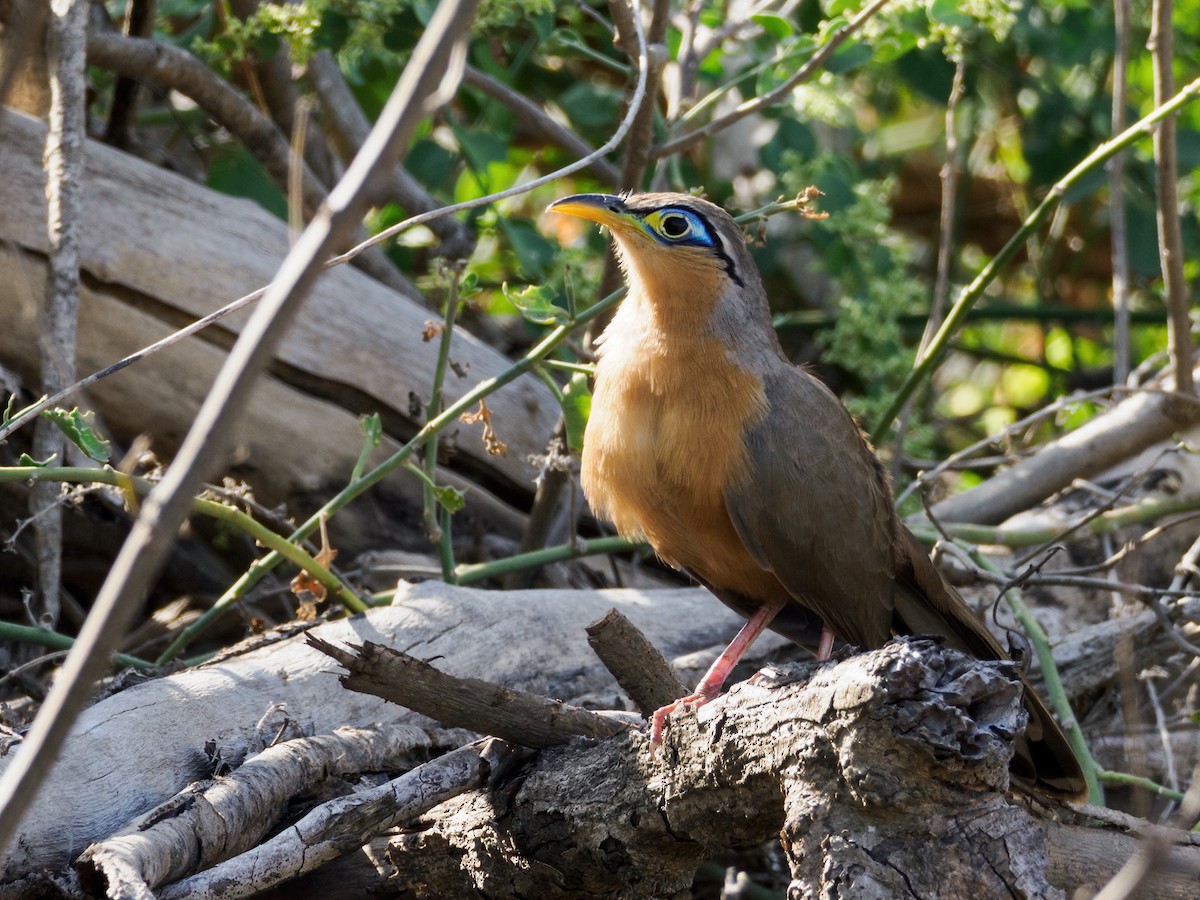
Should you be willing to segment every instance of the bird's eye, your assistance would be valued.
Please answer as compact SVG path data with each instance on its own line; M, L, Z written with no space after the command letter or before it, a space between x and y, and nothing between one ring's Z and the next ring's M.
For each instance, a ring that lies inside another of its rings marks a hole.
M660 229L662 234L669 238L680 238L686 235L689 231L691 226L689 220L684 215L676 213L670 213L663 216L660 222Z

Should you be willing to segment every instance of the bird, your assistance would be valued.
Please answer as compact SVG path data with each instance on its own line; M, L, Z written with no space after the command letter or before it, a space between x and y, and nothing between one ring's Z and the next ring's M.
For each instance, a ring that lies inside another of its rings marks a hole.
M589 220L607 228L629 290L598 340L590 414L584 432L580 478L592 512L613 524L620 534L646 540L663 562L687 573L748 621L691 694L657 711L651 719L651 753L660 743L669 714L682 707L694 708L717 698L731 670L760 633L768 627L828 659L834 638L863 649L878 648L899 634L936 635L955 648L987 661L1010 657L939 571L897 514L888 475L861 429L837 396L818 378L786 357L773 327L767 295L741 228L720 205L676 192L674 193L578 194L553 201L548 210ZM1080 800L1088 791L1079 762L1058 723L1022 675L1028 726L1017 742L1011 771L1016 782L1051 795Z

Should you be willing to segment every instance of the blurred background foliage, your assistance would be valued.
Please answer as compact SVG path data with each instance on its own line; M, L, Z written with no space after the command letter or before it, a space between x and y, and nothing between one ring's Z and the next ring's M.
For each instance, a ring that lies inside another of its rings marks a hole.
M811 363L868 422L882 409L909 368L930 310L936 275L948 97L960 62L964 89L954 114L959 176L950 262L950 300L1004 243L1056 180L1111 135L1114 28L1113 7L1079 0L898 0L887 5L810 80L767 109L650 166L641 188L700 192L738 213L816 185L827 219L775 216L754 245L785 345L797 361ZM1003 428L1066 391L1112 383L1113 343L1108 184L1099 170L1068 197L1058 214L991 287L929 389L919 396L903 455L912 467ZM156 38L189 49L253 97L253 62L287 52L300 70L315 52L332 52L368 116L376 116L436 4L431 0L321 0L261 5L244 20L213 0L159 0ZM669 60L652 131L659 144L780 85L860 8L840 0L731 1L677 8L664 38ZM474 25L468 62L484 75L534 103L595 147L617 129L637 73L614 41L608 6L595 0L487 0ZM605 258L605 237L578 220L542 216L547 202L567 193L615 188L586 174L463 215L478 237L468 268L479 287L466 324L516 355L546 327L522 318L502 286L543 285L563 308L568 283L581 307L596 300ZM567 164L577 157L549 142L510 106L468 83L441 115L424 123L406 158L408 171L440 202L460 201L494 192ZM1132 289L1134 367L1164 350L1165 314L1157 250L1151 146L1146 139L1128 154L1126 192ZM220 190L252 197L282 216L285 198L245 149L201 116L163 98L142 108L147 124L157 119L187 168ZM1185 247L1199 247L1200 104L1179 118L1179 147ZM1127 121L1133 122L1152 107L1148 1L1133 0ZM1200 54L1200 0L1180 0L1174 14L1178 79L1194 79ZM387 249L395 263L426 287L436 283L433 233L418 228ZM1021 439L1040 440L1087 417L1092 408L1082 404ZM406 210L378 208L370 225L380 229L405 217ZM1191 254L1185 274L1194 287L1200 254Z

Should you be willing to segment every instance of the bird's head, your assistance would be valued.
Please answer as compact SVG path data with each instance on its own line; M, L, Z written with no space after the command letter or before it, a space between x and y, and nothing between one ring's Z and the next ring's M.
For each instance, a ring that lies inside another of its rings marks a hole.
M650 193L622 196L599 194L579 194L556 201L548 209L594 221L608 228L614 237L616 249L633 291L640 291L657 306L686 304L694 313L707 306L710 313L722 299L735 300L740 297L753 297L756 301L762 292L758 273L746 247L743 232L725 210L705 200L678 193Z

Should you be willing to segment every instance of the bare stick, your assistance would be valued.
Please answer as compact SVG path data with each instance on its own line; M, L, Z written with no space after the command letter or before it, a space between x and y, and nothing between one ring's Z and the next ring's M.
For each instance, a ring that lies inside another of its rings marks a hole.
M1184 254L1180 222L1177 186L1178 176L1175 117L1169 115L1160 122L1154 132L1153 141L1156 170L1157 200L1157 221L1160 257L1168 310L1168 341L1176 391L1187 394L1193 393L1192 358L1187 286L1183 269ZM1172 22L1173 0L1154 0L1151 31L1147 45L1153 57L1155 105L1162 105L1174 92L1173 65L1173 29Z
M79 304L80 232L83 202L86 88L85 43L88 4L79 0L55 0L50 6L47 39L51 99L45 153L49 258L44 311L46 320L39 343L43 391L53 393L73 380ZM58 485L40 483L30 492L30 511L35 520L34 531L40 593L35 607L38 624L52 629L58 625L62 553L62 509L58 502ZM64 458L68 442L54 423L42 418L34 431L33 452L37 459Z
M0 777L0 848L7 847L39 785L49 770L72 722L89 697L93 686L156 578L199 487L224 456L233 432L229 425L243 412L251 388L320 272L322 260L361 223L374 173L395 164L420 119L449 99L462 67L461 41L478 0L442 0L392 94L367 145L283 263L279 273L230 354L171 467L147 499L100 592L59 677L30 730L23 749Z
M945 115L945 142L946 158L941 171L941 202L936 280L929 315L924 328L917 356L924 353L942 321L948 299L954 256L953 251L960 163L957 133L957 108L963 92L966 65L964 51L960 49ZM893 481L898 481L905 442L912 415L914 398L910 397L901 412L896 428L891 470Z
M590 646L641 712L647 718L658 709L671 703L689 692L659 650L615 607L586 629Z
M790 78L772 91L744 102L728 114L703 126L658 146L653 153L654 158L661 158L681 151L754 113L771 106L785 97L820 70L842 43L857 31L886 4L887 0L873 0L845 25Z
M619 720L553 700L478 679L453 677L406 653L368 641L361 646L342 649L310 634L305 640L309 645L333 658L350 672L340 679L348 689L377 696L427 716L451 727L460 727L537 749L564 744L574 737L608 738L627 730L627 725Z
M1114 383L1123 384L1128 380L1131 363L1129 292L1129 266L1126 215L1124 192L1125 155L1123 151L1114 155L1109 164L1111 255L1113 274L1112 286L1114 314ZM1112 132L1115 136L1125 130L1126 116L1131 0L1113 0L1115 21L1115 52L1113 64Z

